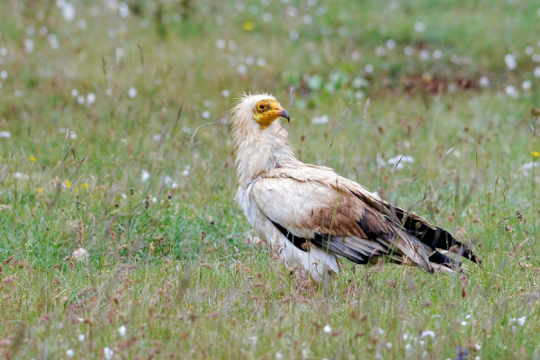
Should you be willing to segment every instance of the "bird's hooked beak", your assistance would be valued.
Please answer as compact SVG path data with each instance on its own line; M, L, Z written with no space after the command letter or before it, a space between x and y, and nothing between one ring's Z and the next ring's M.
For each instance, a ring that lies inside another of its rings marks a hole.
M289 123L290 123L290 116L287 110L283 109L282 109L279 114L280 117L286 118Z

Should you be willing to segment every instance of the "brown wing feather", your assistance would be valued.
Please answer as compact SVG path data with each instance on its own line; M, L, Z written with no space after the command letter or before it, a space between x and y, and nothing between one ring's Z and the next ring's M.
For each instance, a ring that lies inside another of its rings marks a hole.
M360 198L345 189L316 180L301 172L298 179L290 169L282 169L281 173L275 170L265 173L254 185L255 199L259 208L293 244L298 246L308 241L326 250L337 254L357 263L365 263L375 256L394 253L402 254L427 271L432 271L428 257L430 250L425 248L415 237L402 230L401 225ZM338 178L333 176L339 183L342 178Z
M434 249L437 248L454 251L460 253L472 261L477 261L471 250L459 242L449 233L432 225L422 217L407 212L390 204L374 195L357 183L337 175L330 168L307 166L300 169L275 169L262 174L263 178L294 180L294 185L298 191L319 192L320 188L324 188L325 198L315 205L310 204L307 215L296 217L294 223L283 224L275 219L271 219L275 224L279 224L281 231L303 241L312 243L358 263L365 263L375 256L395 253L405 255L424 270L432 271L430 261L452 267L459 264ZM309 236L302 229L312 229Z

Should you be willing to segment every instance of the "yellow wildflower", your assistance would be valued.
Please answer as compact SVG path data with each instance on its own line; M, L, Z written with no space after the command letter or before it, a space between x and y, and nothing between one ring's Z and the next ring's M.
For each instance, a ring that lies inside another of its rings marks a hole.
M71 186L71 184L69 180L65 180L65 186L68 188L72 187Z
M43 187L40 187L36 188L36 193L39 194L42 192L43 192L44 188Z
M540 153L538 151L534 151L532 152L533 158L537 159L535 158L538 158L540 155Z
M33 156L30 156L29 159L30 162L34 162L37 161L37 158Z
M81 187L85 189L88 188L88 184L87 183L83 183L82 182Z
M245 21L243 25L243 29L248 32L249 32L253 31L255 27L254 23L250 21Z

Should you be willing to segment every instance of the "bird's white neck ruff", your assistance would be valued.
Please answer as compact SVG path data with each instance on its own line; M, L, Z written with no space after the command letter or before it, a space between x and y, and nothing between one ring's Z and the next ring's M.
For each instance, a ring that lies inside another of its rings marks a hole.
M246 183L255 178L262 172L279 167L286 166L297 161L291 149L288 144L289 133L276 121L262 131L259 129L256 134L255 132L242 139L235 135L238 141L237 146L237 166L240 186L245 186Z

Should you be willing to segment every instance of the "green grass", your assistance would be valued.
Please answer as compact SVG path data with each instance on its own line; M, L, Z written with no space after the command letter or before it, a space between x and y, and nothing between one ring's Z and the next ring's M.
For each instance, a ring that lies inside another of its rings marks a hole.
M113 358L168 358L283 359L400 358L456 359L460 348L471 358L540 358L540 322L538 277L540 273L538 169L525 172L520 167L535 160L532 153L540 150L537 136L540 120L530 110L540 108L540 79L532 75L538 66L533 53L540 54L538 3L531 1L416 1L405 3L345 1L234 2L198 1L130 1L131 14L125 19L102 2L78 1L74 20L66 21L55 2L1 1L0 7L0 130L12 135L0 139L0 358L68 358L68 348L76 358L105 358L104 348L113 349ZM255 236L233 198L237 185L231 132L226 122L236 97L244 91L274 93L291 114L292 143L302 161L330 166L402 207L418 212L476 247L485 269L470 264L462 275L428 274L414 268L384 264L366 268L344 263L344 272L322 287L299 282L262 246L246 240ZM399 170L376 164L402 153L416 159ZM77 261L71 254L81 246L89 252L88 261ZM504 56L514 54L518 67L508 71ZM311 118L329 115L328 124L312 124ZM289 87L295 87L295 99L289 107ZM490 78L489 87L478 86L482 76ZM507 95L508 85L518 90L517 97ZM435 332L435 337L420 337L426 329ZM414 29L419 21L426 26L422 33ZM429 50L429 59L419 59L422 50ZM395 49L387 49L387 40L395 40ZM95 95L95 103L87 103L89 92ZM522 90L523 81L530 81L530 90ZM129 97L129 88L136 88L136 98ZM363 114L368 96L371 107ZM143 170L151 176L142 182ZM125 325L125 337L117 330Z

